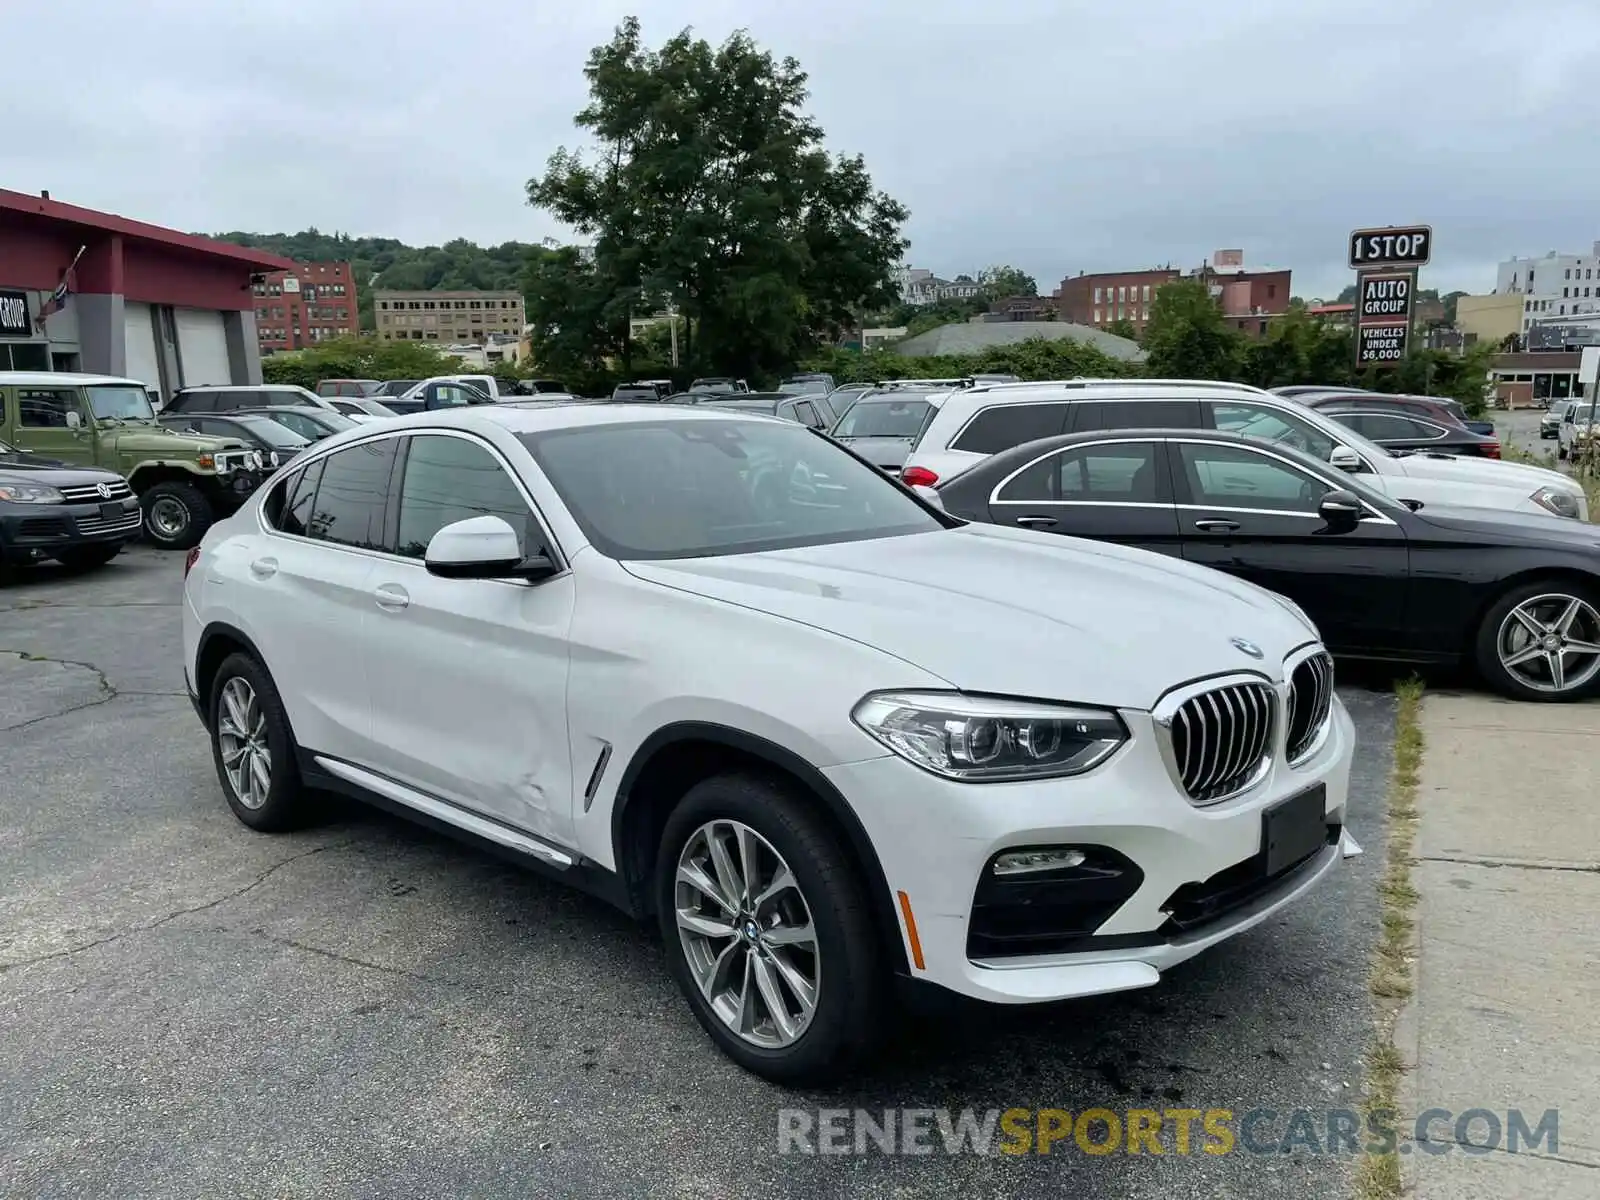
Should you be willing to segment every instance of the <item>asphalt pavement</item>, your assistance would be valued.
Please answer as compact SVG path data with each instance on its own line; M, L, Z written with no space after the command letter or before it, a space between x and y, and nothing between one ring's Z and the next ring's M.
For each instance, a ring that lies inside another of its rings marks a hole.
M1381 799L1390 762L1391 697L1344 688L1360 736L1349 822L1367 851L1299 907L1173 971L1156 989L1031 1011L987 1009L901 1020L880 1064L847 1087L795 1093L747 1076L713 1049L671 984L652 933L593 900L388 816L331 801L325 822L289 836L252 834L224 806L206 739L182 692L179 598L182 557L135 547L102 571L76 576L44 567L0 585L0 1195L73 1197L216 1196L740 1197L1105 1196L1308 1198L1347 1195L1354 1162L1344 1155L1254 1153L1087 1156L1066 1140L1046 1156L778 1154L781 1108L1105 1108L1275 1109L1279 1135L1288 1110L1355 1108L1371 1029L1367 957L1377 934Z

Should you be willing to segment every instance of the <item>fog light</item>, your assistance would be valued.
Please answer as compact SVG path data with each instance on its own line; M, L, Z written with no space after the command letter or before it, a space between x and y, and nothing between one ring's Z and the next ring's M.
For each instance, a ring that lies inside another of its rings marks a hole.
M997 876L1009 876L1036 872L1067 869L1079 866L1085 862L1086 856L1082 851L1069 848L1045 848L1008 852L998 855L993 862L993 873Z

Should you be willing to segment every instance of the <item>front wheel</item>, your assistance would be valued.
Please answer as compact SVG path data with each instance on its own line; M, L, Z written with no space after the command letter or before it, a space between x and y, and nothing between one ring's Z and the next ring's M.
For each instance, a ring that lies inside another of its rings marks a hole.
M670 970L701 1024L726 1055L750 1071L774 1081L791 1084L820 1082L843 1074L874 1046L883 1003L882 957L861 879L830 826L791 788L759 776L727 775L705 780L689 791L667 821L658 858L656 899Z
M157 546L164 549L184 550L197 546L215 518L212 504L201 489L191 484L180 482L161 482L147 489L140 495L146 535Z
M71 569L85 570L99 567L108 563L119 554L122 548L122 542L85 545L66 548L53 553L53 557L63 565Z
M1541 702L1564 702L1583 699L1600 690L1600 598L1587 586L1560 580L1552 580L1516 587L1498 600L1485 615L1476 639L1476 661L1485 679L1499 691L1514 698Z
M305 807L292 733L274 682L264 667L250 655L239 651L223 661L212 682L208 708L215 766L227 801L235 816L244 824L259 831L278 831L299 824Z

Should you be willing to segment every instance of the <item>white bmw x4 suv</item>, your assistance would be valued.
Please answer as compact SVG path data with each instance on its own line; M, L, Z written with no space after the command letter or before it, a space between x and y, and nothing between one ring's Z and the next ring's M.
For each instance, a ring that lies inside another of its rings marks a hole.
M1032 1003L1154 985L1163 970L1291 905L1356 849L1343 829L1353 733L1314 626L1287 600L1210 570L1131 549L958 521L825 437L790 422L705 408L559 404L432 413L351 429L316 446L208 534L186 564L184 670L230 808L248 827L272 831L316 815L318 789L344 792L495 846L659 925L672 971L700 1023L731 1058L773 1080L819 1080L870 1050L896 974L990 1002Z

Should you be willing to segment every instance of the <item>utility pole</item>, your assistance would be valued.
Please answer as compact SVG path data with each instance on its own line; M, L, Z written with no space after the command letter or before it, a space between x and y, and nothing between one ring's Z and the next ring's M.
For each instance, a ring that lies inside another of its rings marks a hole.
M677 315L675 305L669 301L667 311L669 318L671 354L671 365L676 370L679 365L679 355L677 331Z

